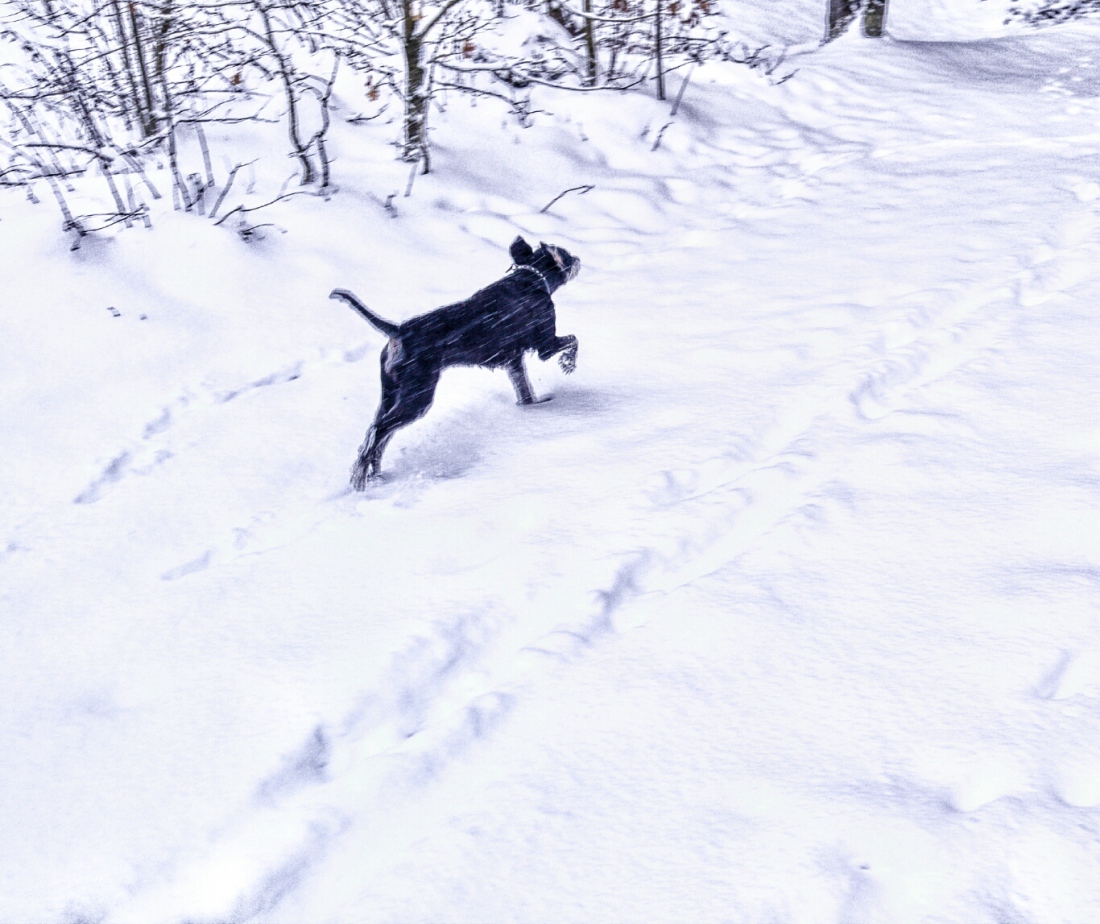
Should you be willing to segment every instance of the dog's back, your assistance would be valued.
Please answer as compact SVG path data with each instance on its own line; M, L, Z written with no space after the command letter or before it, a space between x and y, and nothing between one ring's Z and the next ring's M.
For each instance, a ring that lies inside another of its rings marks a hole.
M442 365L468 365L499 366L510 358L529 350L536 350L554 338L556 320L553 303L542 281L533 273L517 272L501 279L464 300L412 318L400 325L398 335L410 355L430 355Z

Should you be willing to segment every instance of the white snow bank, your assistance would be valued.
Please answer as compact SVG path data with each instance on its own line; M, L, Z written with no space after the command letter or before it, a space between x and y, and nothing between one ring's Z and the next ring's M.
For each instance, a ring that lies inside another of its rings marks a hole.
M1006 25L1011 5L1009 0L889 0L886 28L890 38L906 41L972 41L997 37L1020 32L1020 25Z

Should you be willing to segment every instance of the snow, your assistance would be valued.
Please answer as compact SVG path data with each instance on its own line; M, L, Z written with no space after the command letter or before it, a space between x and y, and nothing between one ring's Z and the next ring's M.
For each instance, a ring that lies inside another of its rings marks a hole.
M889 0L887 26L890 36L905 41L972 41L1019 33L1019 27L1006 24L1009 12L1013 7L1013 0L904 0L900 2Z
M543 112L524 130L492 103L453 99L434 119L434 170L403 197L408 170L392 161L392 127L342 125L333 141L340 192L328 201L302 197L272 207L265 239L251 244L199 217L158 211L154 229L107 234L70 253L53 211L6 195L0 229L8 296L0 334L3 606L0 921L493 921L1088 922L1100 914L1100 471L1098 338L1097 23L1087 22L972 44L844 38L789 62L796 75L777 87L749 69L713 64L695 70L678 115L646 94L535 97ZM379 335L326 294L342 285L395 321L464 296L502 274L515 233L564 245L584 261L579 277L556 295L560 331L581 339L576 374L528 359L535 390L554 401L519 409L503 373L448 369L428 417L394 437L381 481L359 496L346 491L347 472L376 402ZM778 21L748 2L736 6L746 34L794 44L820 34L818 4L794 3ZM914 39L944 40L955 4ZM563 188L595 186L542 210Z

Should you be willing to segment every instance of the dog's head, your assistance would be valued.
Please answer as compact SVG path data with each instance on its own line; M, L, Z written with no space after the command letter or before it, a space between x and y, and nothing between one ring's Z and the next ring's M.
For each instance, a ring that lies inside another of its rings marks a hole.
M551 290L556 289L573 279L579 272L581 261L563 248L541 242L538 249L532 249L522 236L517 236L510 246L510 254L516 266L528 266L534 268L546 279Z

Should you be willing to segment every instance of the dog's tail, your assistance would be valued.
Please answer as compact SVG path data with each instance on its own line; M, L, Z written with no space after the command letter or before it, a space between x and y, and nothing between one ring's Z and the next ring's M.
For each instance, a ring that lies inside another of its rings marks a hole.
M371 312L353 293L345 289L334 289L330 294L330 298L344 300L372 325L381 332L390 337L395 337L399 331L399 326L380 317Z

